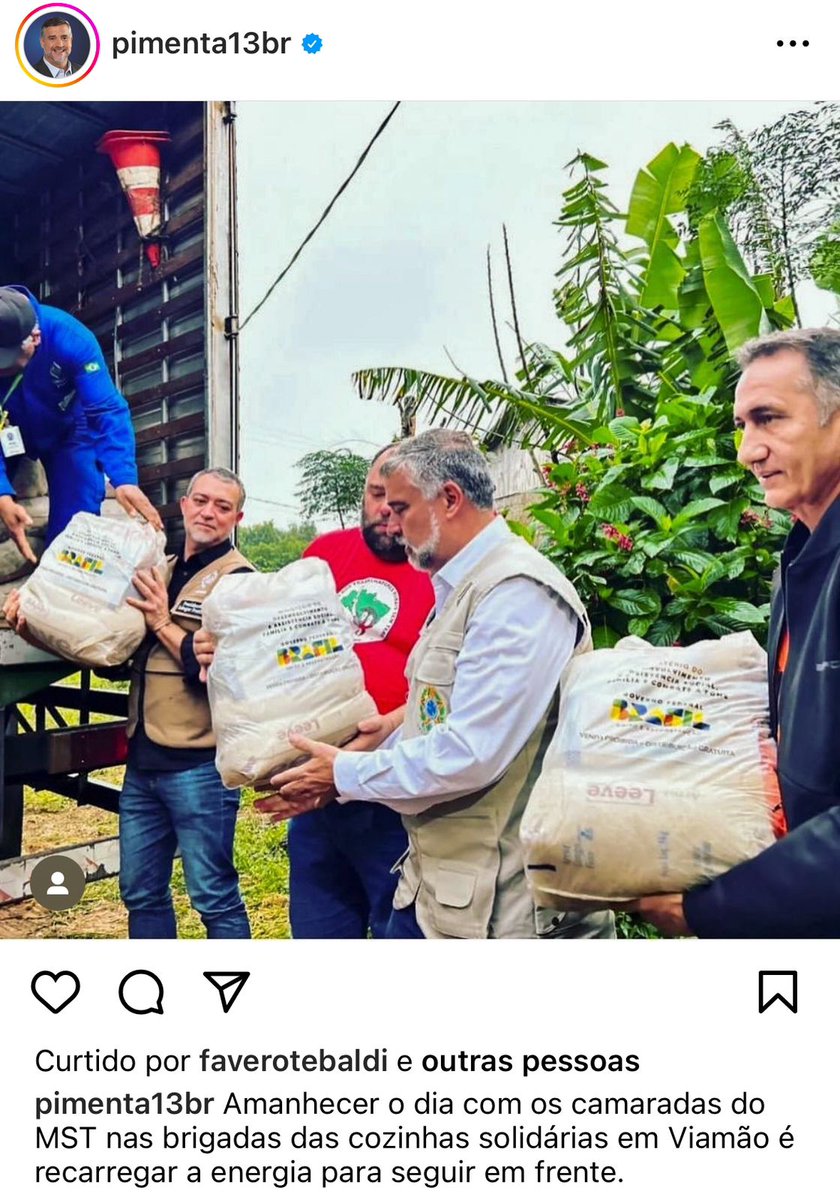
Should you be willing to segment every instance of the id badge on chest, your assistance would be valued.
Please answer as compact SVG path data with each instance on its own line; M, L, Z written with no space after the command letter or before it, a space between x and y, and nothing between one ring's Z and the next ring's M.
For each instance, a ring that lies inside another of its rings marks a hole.
M5 458L21 455L25 453L25 448L22 436L19 427L12 425L5 425L0 432L0 448Z

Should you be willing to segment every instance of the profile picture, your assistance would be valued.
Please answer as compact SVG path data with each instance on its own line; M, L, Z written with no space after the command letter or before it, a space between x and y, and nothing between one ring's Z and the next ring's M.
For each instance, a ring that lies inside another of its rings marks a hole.
M83 11L71 5L60 7L42 6L29 13L19 27L16 47L19 62L26 74L35 81L52 87L72 85L88 75L95 64L99 54L99 38L95 25Z

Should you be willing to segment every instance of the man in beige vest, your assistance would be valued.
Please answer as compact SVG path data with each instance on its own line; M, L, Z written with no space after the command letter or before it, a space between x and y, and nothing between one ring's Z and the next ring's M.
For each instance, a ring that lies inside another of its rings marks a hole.
M120 803L120 891L129 913L130 938L175 938L177 931L170 886L175 851L180 848L188 893L211 938L250 938L250 929L233 861L233 840L240 792L224 787L215 766L215 744L208 701L193 647L194 634L200 628L202 602L223 575L254 569L231 544L231 534L241 519L245 491L238 477L228 470L211 468L194 476L180 502L185 531L184 550L169 560L169 583L155 570L137 572L134 582L141 599L128 601L144 613L149 634L133 661L129 709L129 758Z
M590 647L589 622L578 595L560 571L508 528L493 509L493 485L486 462L465 434L436 429L400 444L383 466L391 518L388 530L402 537L412 565L431 574L436 607L407 664L409 693L404 724L374 751L354 754L300 738L296 743L312 756L308 763L280 774L272 782L281 789L275 810L281 817L329 802L334 789L340 804L364 799L385 804L401 812L409 838L387 936L438 938L532 938L537 936L608 937L614 933L612 913L582 916L535 909L528 889L519 837L521 817L556 721L560 673L571 656Z

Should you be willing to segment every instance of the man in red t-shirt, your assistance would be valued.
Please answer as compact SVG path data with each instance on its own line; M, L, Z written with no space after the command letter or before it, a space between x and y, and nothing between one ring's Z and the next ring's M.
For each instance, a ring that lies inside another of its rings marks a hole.
M289 825L290 889L290 919L294 938L365 938L369 929L374 937L383 936L390 914L398 875L390 870L408 847L400 816L385 805L362 802L350 805L331 804L293 819ZM330 565L340 599L352 618L355 631L355 648L363 667L366 687L381 714L399 712L406 702L405 664L434 602L429 576L408 564L403 546L387 530L389 513L385 501L385 486L379 468L390 447L375 455L366 482L360 527L319 536L303 554L321 558Z

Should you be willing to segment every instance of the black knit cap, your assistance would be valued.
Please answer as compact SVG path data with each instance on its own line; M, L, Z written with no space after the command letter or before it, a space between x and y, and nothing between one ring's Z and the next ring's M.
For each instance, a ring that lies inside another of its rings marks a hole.
M30 335L36 324L36 314L31 302L23 293L8 287L0 287L0 369L12 366L20 355L22 342Z

